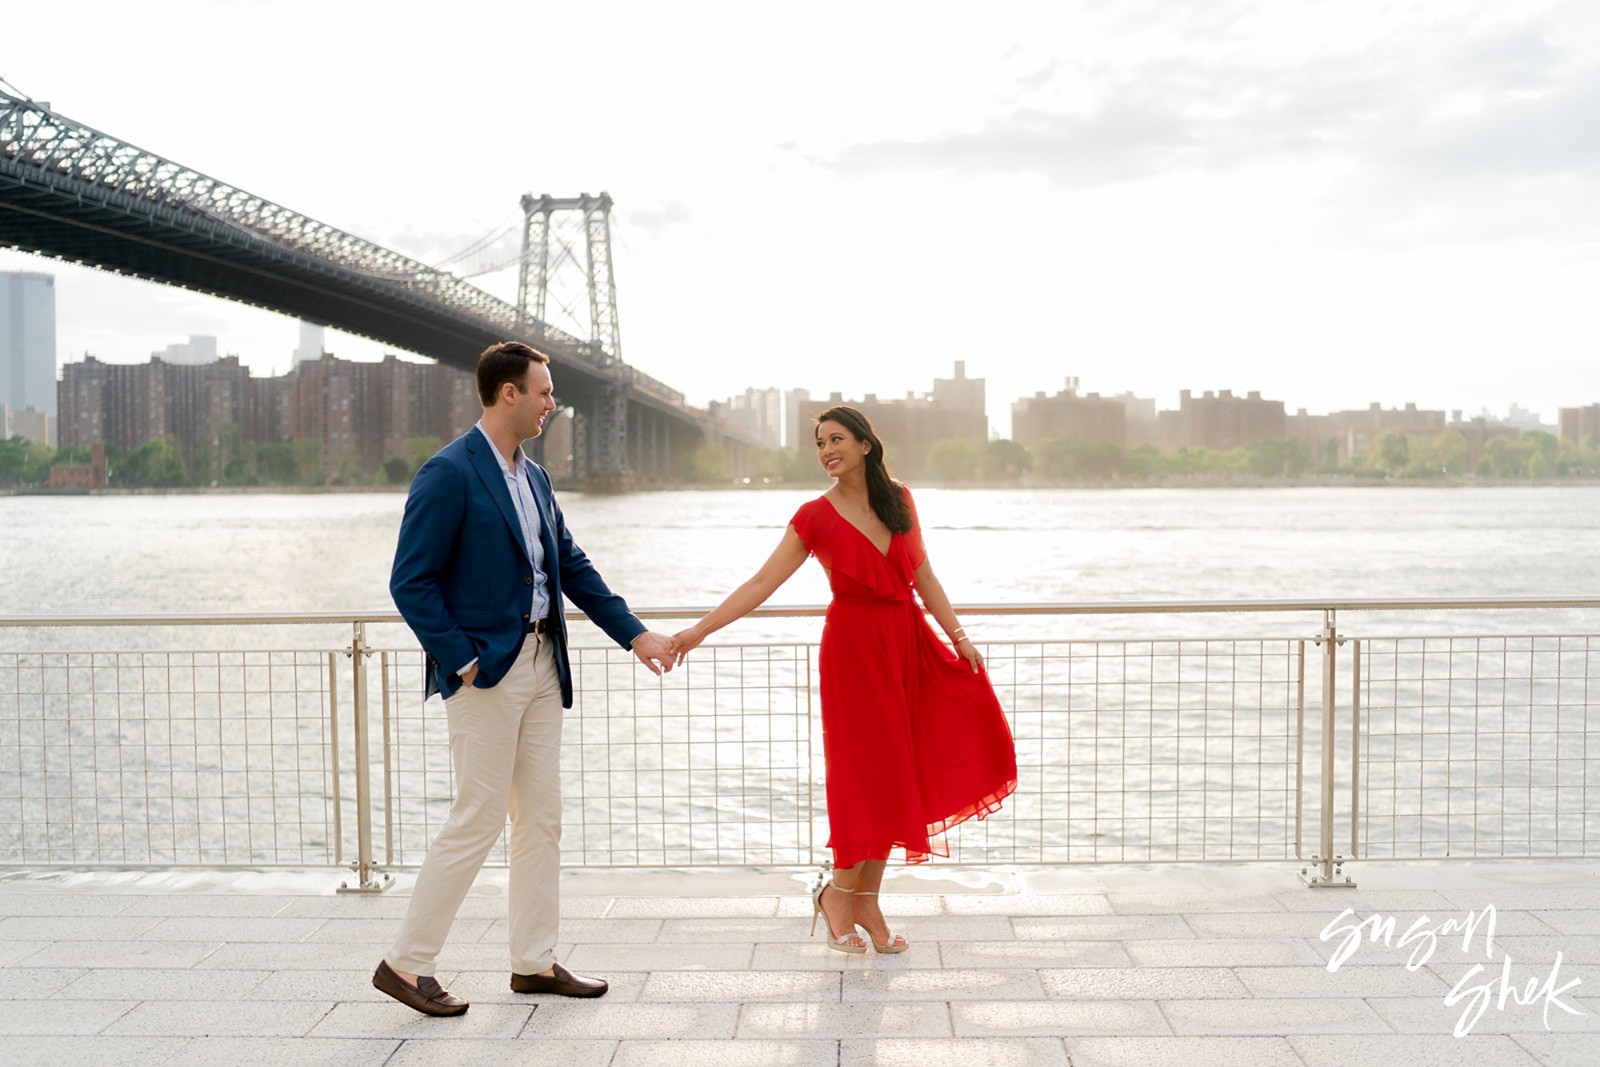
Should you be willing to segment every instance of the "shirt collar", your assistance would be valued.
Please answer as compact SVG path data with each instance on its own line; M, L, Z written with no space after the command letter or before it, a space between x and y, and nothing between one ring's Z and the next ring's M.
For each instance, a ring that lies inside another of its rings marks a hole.
M486 431L480 418L475 424L475 429L483 436L496 460L503 474L510 478L520 477L520 465L514 467L508 465L503 454L498 449ZM520 457L520 444L517 452Z

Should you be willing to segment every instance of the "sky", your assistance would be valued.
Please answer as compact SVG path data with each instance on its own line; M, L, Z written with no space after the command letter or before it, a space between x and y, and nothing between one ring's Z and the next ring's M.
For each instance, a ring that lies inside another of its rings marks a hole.
M925 392L958 361L986 380L991 424L1007 433L1011 401L1079 379L1080 391L1145 396L1175 408L1180 389L1253 391L1315 413L1380 404L1503 414L1512 402L1554 420L1556 408L1600 402L1600 3L1533 0L1071 0L971 3L500 2L461 0L449 5L166 0L159 10L93 0L72 6L73 32L47 4L8 9L0 49L0 78L64 115L431 265L520 220L520 195L609 191L623 358L702 404L756 387L895 396ZM0 269L55 272L60 357L135 363L191 334L211 334L259 374L283 373L299 337L296 321L237 304L3 250ZM330 331L326 348L349 359L381 358L377 343ZM476 279L509 300L514 269Z

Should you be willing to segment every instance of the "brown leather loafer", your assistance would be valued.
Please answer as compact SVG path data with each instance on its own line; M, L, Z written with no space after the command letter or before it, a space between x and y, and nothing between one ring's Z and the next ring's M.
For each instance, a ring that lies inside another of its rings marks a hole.
M418 976L415 986L406 982L383 960L376 969L372 981L374 987L403 1004L421 1013L434 1016L453 1016L465 1013L470 1006L469 1002L456 997L444 990L432 976Z
M510 984L512 991L518 993L538 993L574 997L590 998L604 995L608 989L608 983L604 980L575 975L558 963L552 965L553 976L512 974Z

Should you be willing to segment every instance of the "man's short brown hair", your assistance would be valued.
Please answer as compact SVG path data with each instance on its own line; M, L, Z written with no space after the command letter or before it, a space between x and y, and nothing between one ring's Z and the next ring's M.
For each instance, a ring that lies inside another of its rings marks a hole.
M486 408L494 405L501 386L509 381L522 391L529 363L549 364L549 356L521 342L503 341L487 347L479 356L476 372L476 383L481 402Z

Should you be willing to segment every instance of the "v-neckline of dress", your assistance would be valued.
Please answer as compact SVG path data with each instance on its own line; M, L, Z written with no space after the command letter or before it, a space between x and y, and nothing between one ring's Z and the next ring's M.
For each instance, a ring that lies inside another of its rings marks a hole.
M835 514L838 519L860 535L880 558L887 560L894 544L894 533L892 530L888 547L880 551L877 545L869 535L841 513L834 503L827 495L823 494L820 499L824 501Z

